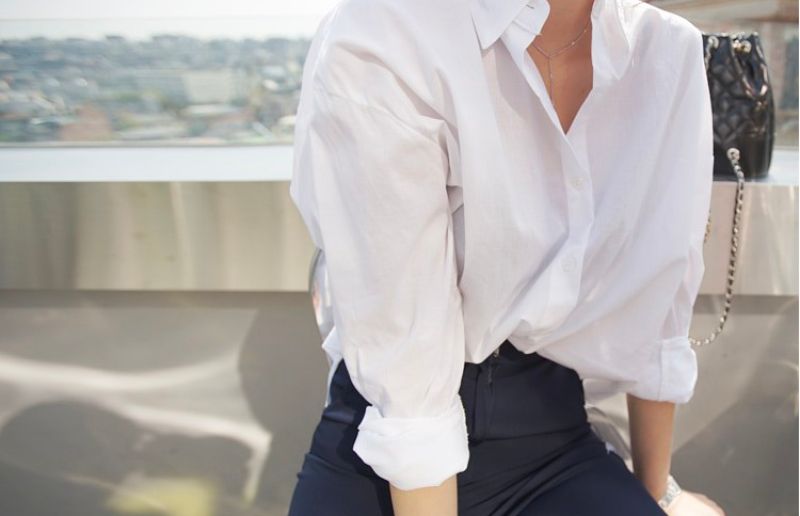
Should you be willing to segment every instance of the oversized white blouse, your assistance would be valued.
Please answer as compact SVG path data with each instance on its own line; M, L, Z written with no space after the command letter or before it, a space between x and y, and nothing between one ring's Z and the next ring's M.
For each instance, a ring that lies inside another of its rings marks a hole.
M294 165L290 193L316 246L324 251L331 294L334 327L322 344L333 372L343 358L355 387L368 403L353 449L380 476L402 490L436 485L468 467L469 451L465 415L458 391L465 362L481 363L506 339L524 353L536 352L577 372L583 380L588 403L622 391L647 399L685 403L692 397L697 377L696 356L688 340L690 321L704 270L702 248L711 195L713 162L712 115L700 30L680 16L636 0L595 0L591 13L593 87L565 135L543 80L526 49L550 13L546 0L341 0L322 20L312 40L305 64L294 139Z

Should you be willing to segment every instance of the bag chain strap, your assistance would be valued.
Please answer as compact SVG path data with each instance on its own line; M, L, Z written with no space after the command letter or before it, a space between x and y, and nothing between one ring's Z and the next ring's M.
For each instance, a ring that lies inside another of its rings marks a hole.
M732 301L736 266L738 256L741 215L743 203L745 180L743 171L739 163L740 153L736 147L732 147L727 150L727 155L733 166L737 177L737 183L732 231L726 285L724 305L717 328L707 337L703 339L696 339L690 336L689 340L691 344L698 347L711 342L721 333L728 317ZM708 240L711 220L709 215L704 242Z
M739 162L741 152L735 146L727 149L726 154L732 165L736 175L737 183L732 231L724 305L717 327L709 336L702 339L689 338L690 344L697 347L710 343L721 333L727 320L732 302L733 290L739 246L740 225L743 202L743 192L745 184L744 174ZM704 55L706 70L709 68L710 53L712 47L716 49L719 45L719 39L714 35L708 35ZM710 213L705 234L704 243L709 239L711 219ZM746 52L750 50L749 46L737 45L737 49Z

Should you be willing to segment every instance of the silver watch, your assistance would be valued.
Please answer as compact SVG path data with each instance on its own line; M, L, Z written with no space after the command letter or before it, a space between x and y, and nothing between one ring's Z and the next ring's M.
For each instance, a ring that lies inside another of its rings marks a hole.
M666 493L657 501L660 507L665 510L681 492L681 488L672 476L673 475L669 474L667 480L667 486Z

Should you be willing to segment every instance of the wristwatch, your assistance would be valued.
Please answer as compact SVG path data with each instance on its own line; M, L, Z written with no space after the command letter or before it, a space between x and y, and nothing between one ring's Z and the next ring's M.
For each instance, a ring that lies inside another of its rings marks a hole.
M666 510L673 501L681 492L681 488L672 476L673 475L669 474L667 480L667 487L666 492L658 501L659 506L663 509Z

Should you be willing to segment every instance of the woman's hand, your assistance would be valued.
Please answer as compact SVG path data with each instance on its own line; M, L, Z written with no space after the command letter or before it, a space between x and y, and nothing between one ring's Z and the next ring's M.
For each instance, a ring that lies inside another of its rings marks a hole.
M703 494L693 492L682 489L682 491L672 502L666 510L667 516L723 516L726 514L721 507Z

